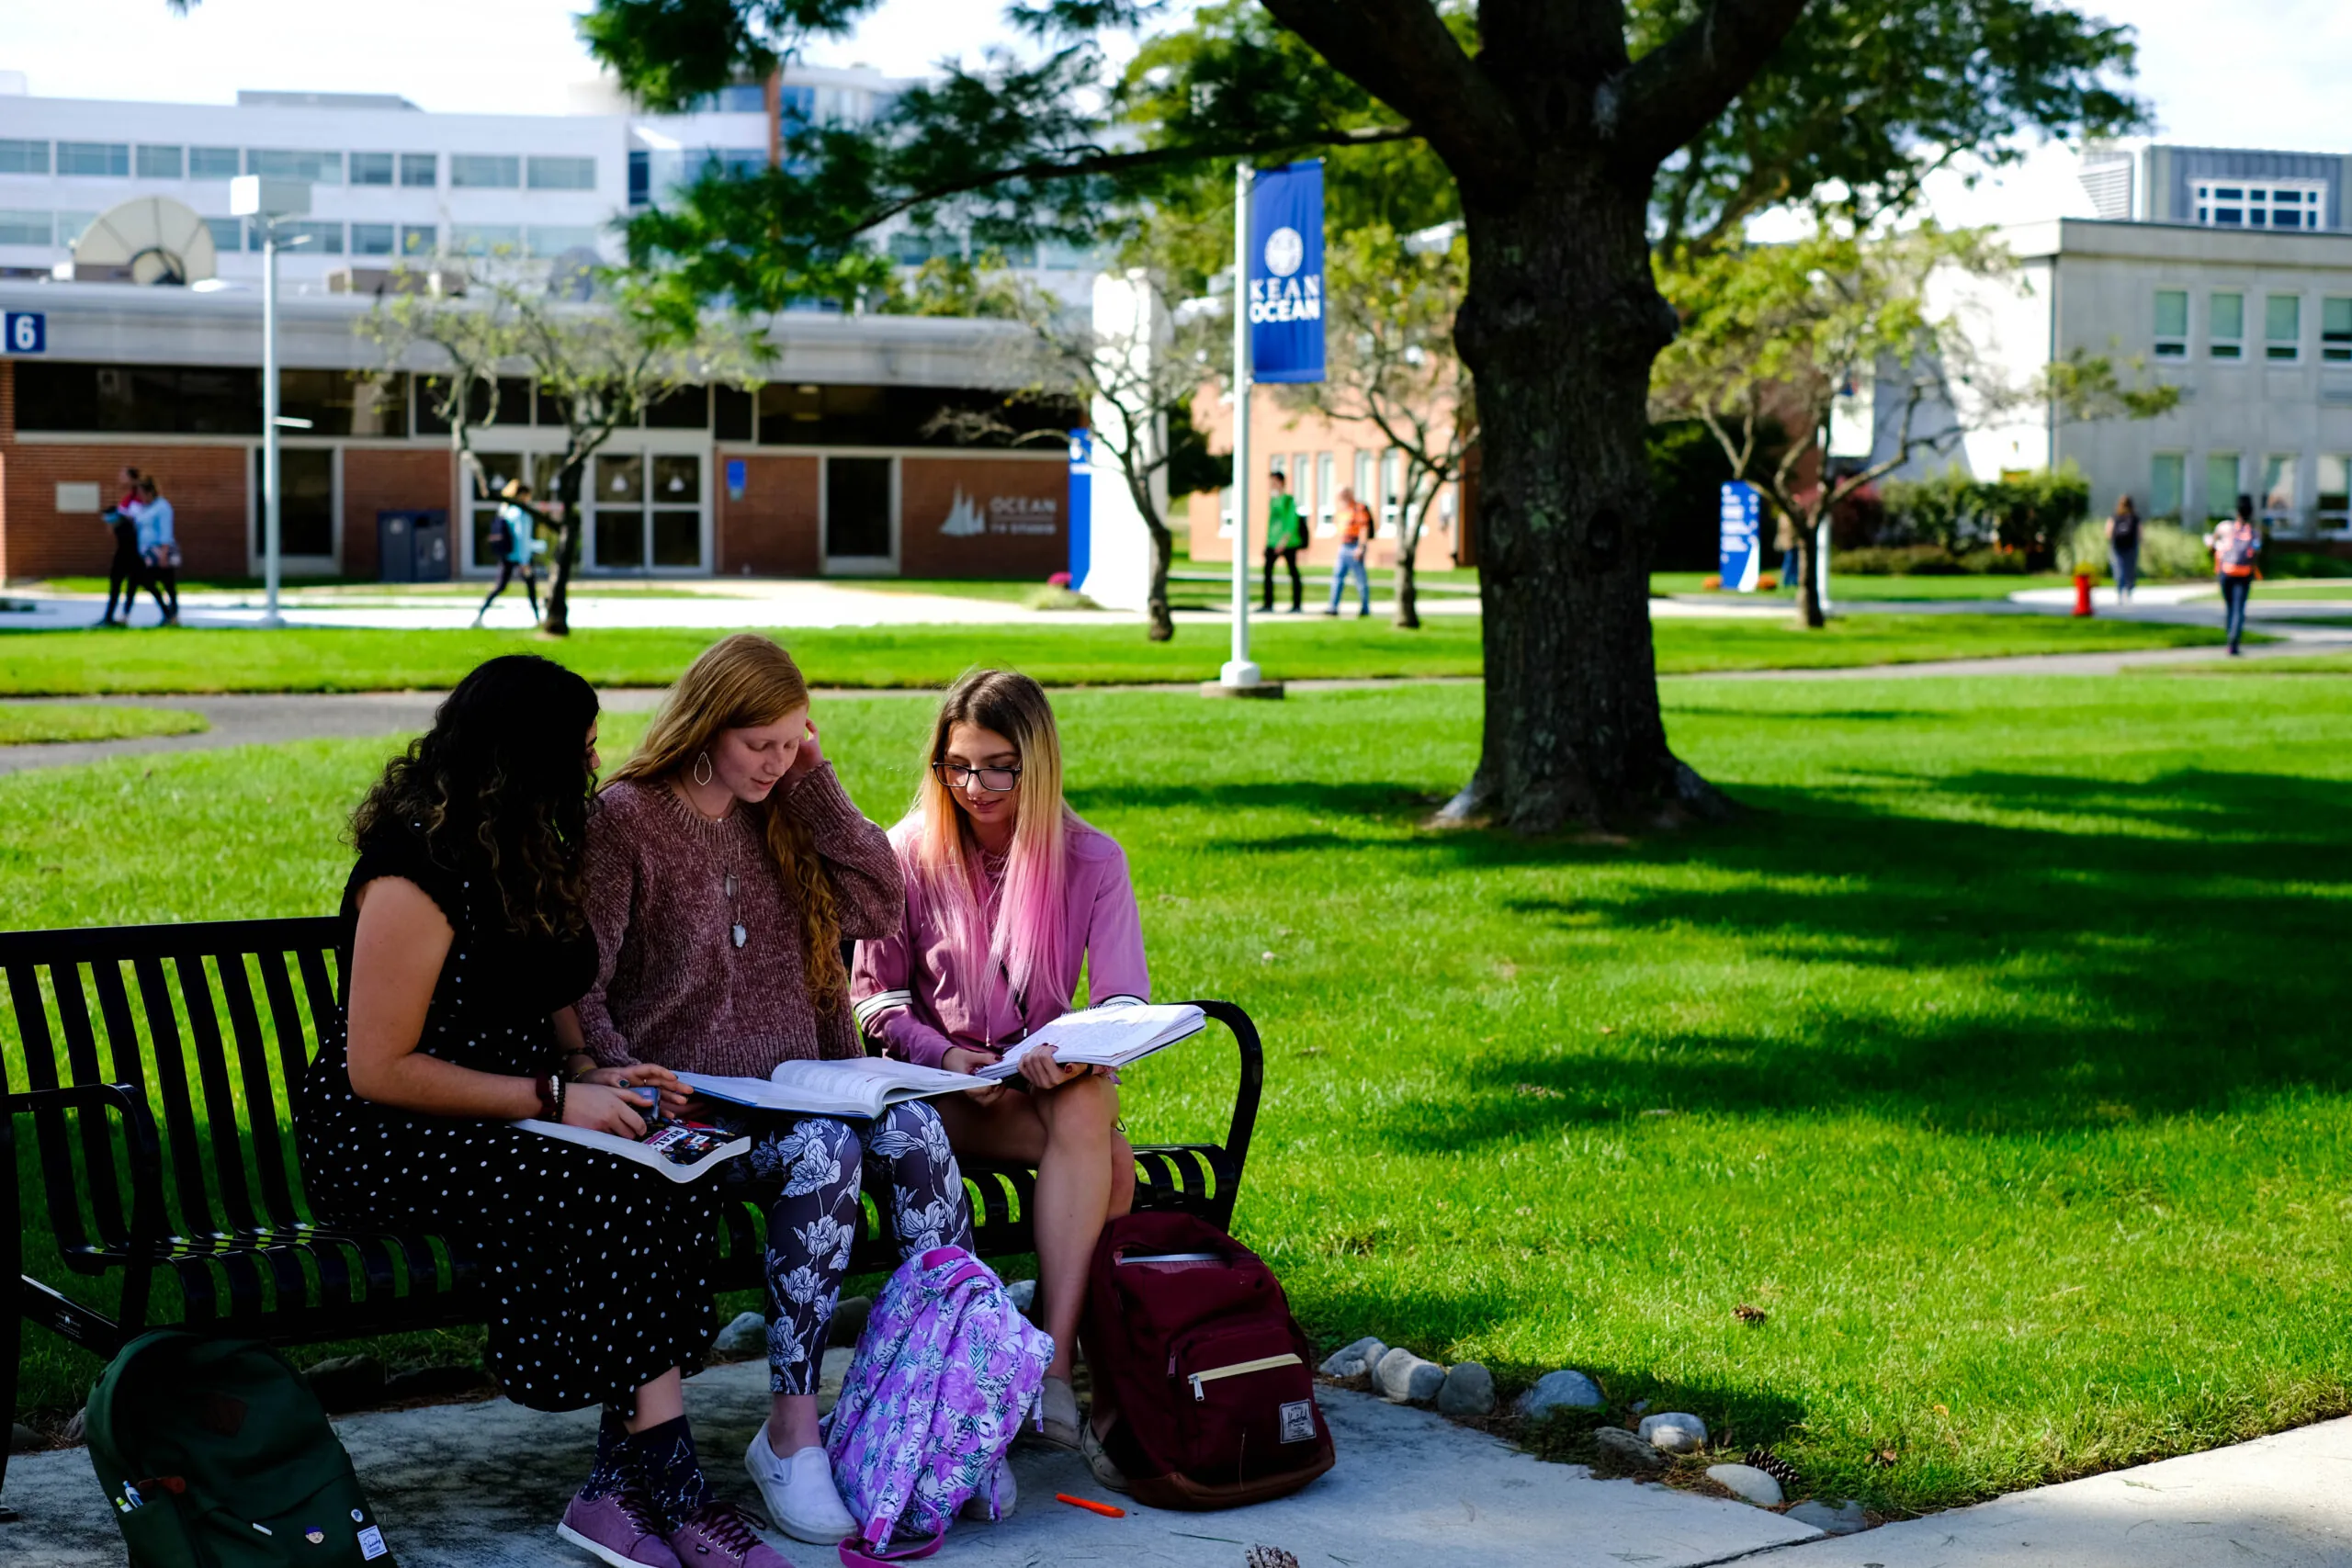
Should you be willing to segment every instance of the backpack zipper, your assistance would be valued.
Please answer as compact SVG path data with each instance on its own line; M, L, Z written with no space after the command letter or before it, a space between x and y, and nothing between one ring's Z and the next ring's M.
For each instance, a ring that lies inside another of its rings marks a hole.
M1188 1375L1196 1402L1204 1402L1205 1394L1203 1386L1204 1382L1287 1366L1304 1364L1296 1353L1285 1353L1205 1370Z

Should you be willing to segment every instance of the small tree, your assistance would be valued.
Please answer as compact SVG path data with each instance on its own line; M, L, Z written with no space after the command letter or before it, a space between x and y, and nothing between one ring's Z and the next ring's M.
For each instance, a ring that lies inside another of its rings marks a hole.
M1467 281L1467 244L1455 224L1427 238L1402 240L1385 226L1353 231L1332 246L1326 258L1327 376L1324 381L1283 389L1282 398L1336 421L1370 423L1405 458L1406 475L1398 507L1396 626L1417 629L1417 555L1430 512L1445 484L1458 482L1478 431L1471 377L1454 345L1454 321Z
M560 299L547 282L514 269L498 268L456 298L400 292L388 295L356 329L378 346L388 367L440 362L431 399L469 483L481 484L482 470L474 442L496 422L498 377L526 375L537 385L542 407L560 411L564 431L553 508L536 501L525 509L557 533L544 636L568 636L568 588L580 551L580 499L589 461L617 430L637 425L648 407L681 387L719 381L751 384L770 352L763 339L748 330L652 307L624 285L613 299L587 303Z
M1940 266L1987 273L1999 254L1981 235L1934 227L1875 238L1825 225L1806 238L1784 244L1727 246L1659 262L1660 286L1681 319L1681 333L1655 361L1652 376L1653 417L1697 417L1725 451L1734 477L1752 483L1794 524L1803 573L1797 624L1815 629L1825 625L1817 587L1817 525L1839 502L1926 451L1948 452L1964 434L1958 405L1964 391L1980 416L2007 396L1976 367L1967 335L1955 318L1932 314L1928 299L1928 276ZM1878 457L1840 475L1827 472L1828 429L1839 396L1863 385L1872 387ZM1815 483L1798 482L1808 456L1820 465Z

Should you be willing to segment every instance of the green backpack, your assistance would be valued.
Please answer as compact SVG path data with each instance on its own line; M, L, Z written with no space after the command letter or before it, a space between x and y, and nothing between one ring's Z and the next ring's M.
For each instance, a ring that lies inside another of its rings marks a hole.
M145 1334L124 1348L100 1377L89 1401L87 1432L92 1462L127 1541L130 1568L359 1568L394 1565L348 1458L310 1387L278 1354L259 1343L208 1339L174 1329Z

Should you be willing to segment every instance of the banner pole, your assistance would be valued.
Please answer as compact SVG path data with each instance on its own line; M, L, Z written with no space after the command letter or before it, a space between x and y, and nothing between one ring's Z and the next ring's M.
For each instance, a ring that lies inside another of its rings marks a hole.
M1232 612L1231 657L1221 671L1221 683L1227 687L1254 687L1261 684L1261 672L1250 658L1248 601L1250 521L1250 413L1251 381L1250 323L1249 315L1250 207L1254 171L1245 160L1236 164L1233 293L1234 339L1233 403L1234 411L1233 466L1234 521L1232 536Z

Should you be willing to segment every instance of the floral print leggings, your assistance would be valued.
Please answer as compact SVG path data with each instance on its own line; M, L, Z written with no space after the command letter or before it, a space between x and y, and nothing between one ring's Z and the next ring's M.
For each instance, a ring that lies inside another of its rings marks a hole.
M901 1259L944 1246L973 1247L969 1204L945 1129L933 1109L919 1101L894 1106L869 1122L818 1116L765 1119L741 1128L754 1139L741 1178L767 1205L768 1240L765 1266L771 1303L769 1335L772 1392L785 1395L816 1393L827 1331L863 1221L861 1193L864 1180L874 1181L877 1204L893 1228Z

